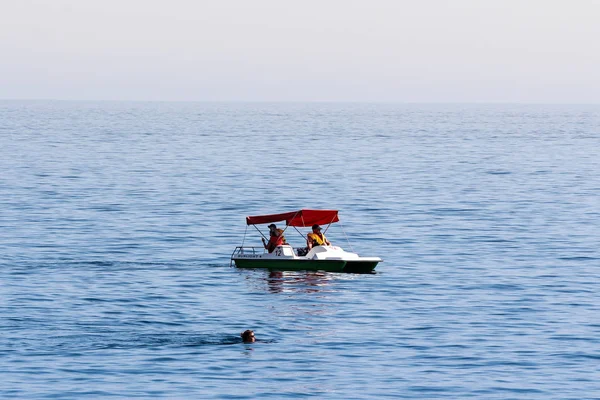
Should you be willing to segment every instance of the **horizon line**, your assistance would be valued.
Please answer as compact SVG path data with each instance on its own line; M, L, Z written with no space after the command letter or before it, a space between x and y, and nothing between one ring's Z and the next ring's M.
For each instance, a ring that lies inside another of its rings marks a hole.
M523 101L411 101L389 100L230 100L162 100L148 99L142 100L120 99L66 99L44 98L0 98L0 101L5 102L89 102L138 103L241 103L268 104L275 104L279 103L286 104L312 103L317 104L332 104L336 103L349 104L392 104L415 105L575 105L598 106L600 102L545 102Z

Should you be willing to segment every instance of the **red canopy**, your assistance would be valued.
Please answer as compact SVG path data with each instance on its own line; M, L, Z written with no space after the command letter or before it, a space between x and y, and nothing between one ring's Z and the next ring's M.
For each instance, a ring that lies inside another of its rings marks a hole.
M337 222L339 221L337 210L311 210L304 209L285 213L257 216L247 216L246 221L247 225L263 224L276 222L285 221L287 226L292 226L307 227L316 224L322 225Z

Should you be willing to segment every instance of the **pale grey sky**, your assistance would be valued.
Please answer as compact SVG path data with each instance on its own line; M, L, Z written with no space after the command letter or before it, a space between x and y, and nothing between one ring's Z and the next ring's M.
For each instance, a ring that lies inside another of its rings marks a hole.
M15 99L287 101L492 102L600 103L600 0L288 0L0 0L0 98Z

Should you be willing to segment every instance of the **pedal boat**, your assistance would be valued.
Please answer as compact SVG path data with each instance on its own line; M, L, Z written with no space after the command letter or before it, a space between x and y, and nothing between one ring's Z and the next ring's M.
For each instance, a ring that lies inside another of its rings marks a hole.
M299 270L358 273L371 273L382 259L378 257L362 257L355 253L348 252L337 246L315 246L304 256L305 247L295 248L288 244L276 247L272 253L268 253L263 246L255 247L237 246L232 254L230 265L234 263L239 268L264 268L275 270L293 271ZM315 224L328 225L339 221L337 210L308 210L304 209L287 213L256 216L250 216L246 218L247 225L253 225L263 235L256 225L273 223L285 221L286 225L284 232L289 227L310 227Z

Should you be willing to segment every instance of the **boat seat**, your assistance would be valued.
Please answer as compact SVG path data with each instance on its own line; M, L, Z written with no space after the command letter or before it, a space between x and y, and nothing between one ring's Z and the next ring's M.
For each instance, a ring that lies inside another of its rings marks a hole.
M308 248L304 247L305 248L296 248L297 255L300 256L306 256L306 255L308 252Z

